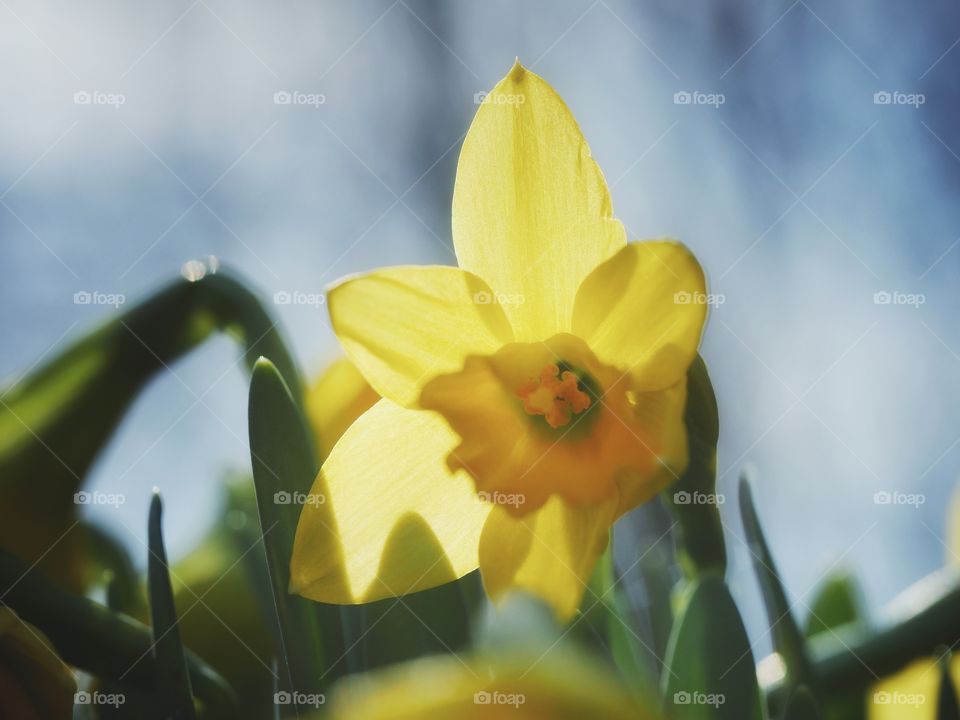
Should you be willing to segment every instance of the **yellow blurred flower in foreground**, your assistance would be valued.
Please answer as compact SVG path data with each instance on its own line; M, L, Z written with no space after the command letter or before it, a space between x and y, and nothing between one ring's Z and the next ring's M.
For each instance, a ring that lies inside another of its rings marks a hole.
M884 679L872 687L866 699L869 720L935 720L938 716L938 697L940 689L941 673L935 660L931 658L917 660L896 675ZM960 664L954 658L950 665L950 674L956 687L960 687Z
M382 399L352 425L331 452L312 490L328 502L303 508L291 564L292 590L315 600L334 603L365 602L441 585L480 567L487 593L495 599L516 586L547 599L561 618L573 615L615 518L656 494L687 466L687 441L683 423L687 370L695 356L706 316L704 275L695 259L682 245L671 242L627 243L622 224L613 218L608 188L571 114L553 88L518 63L484 100L462 146L453 198L453 239L460 267L394 267L346 279L328 293L332 324L348 356Z
M332 720L485 720L499 718L514 720L581 720L588 718L611 720L653 720L659 716L655 711L643 708L609 672L568 651L553 650L544 655L539 653L495 659L446 656L420 659L369 675L350 678L336 688L332 700Z
M55 652L51 644L39 630L25 623L9 608L0 606L0 717L21 720L50 720L56 718L70 718L77 688L74 676Z

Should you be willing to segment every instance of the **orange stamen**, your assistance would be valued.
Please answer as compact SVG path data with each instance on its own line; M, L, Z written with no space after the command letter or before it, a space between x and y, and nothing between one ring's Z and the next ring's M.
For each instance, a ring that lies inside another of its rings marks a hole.
M553 429L567 425L573 416L587 409L592 404L589 395L579 389L579 380L574 372L567 370L561 374L559 366L551 362L540 371L539 381L532 380L525 384L516 393L523 401L525 411L532 415L542 415Z

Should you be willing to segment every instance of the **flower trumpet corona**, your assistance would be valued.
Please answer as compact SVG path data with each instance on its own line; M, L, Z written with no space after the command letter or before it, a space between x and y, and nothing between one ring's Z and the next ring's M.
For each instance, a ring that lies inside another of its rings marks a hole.
M682 245L667 241L627 243L622 223L613 218L608 188L570 111L545 81L517 63L481 104L462 147L453 197L453 239L459 267L392 267L343 280L328 292L332 324L348 356L382 399L350 426L328 457L312 489L329 501L302 511L291 563L291 590L322 602L364 602L437 586L480 568L487 593L495 599L514 586L542 596L563 619L574 613L615 518L650 498L685 470L688 442L683 423L687 371L696 354L706 315L704 276L695 258Z

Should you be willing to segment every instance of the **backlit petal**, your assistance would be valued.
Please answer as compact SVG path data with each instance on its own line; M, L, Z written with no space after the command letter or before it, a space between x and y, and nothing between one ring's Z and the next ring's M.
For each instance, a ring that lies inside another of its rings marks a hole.
M458 439L441 417L431 412L405 409L383 399L351 425L334 448L313 485L298 524L291 563L291 591L322 602L335 603L366 602L434 587L458 578L478 567L478 539L489 508L478 501L469 478L463 473L451 474L444 460Z
M483 101L464 141L458 165L453 202L453 239L460 266L484 278L501 299L519 340L533 341L569 330L575 292L586 274L625 245L624 227L613 218L607 185L570 111L552 87L518 63Z
M580 604L597 560L606 547L618 500L615 496L595 506L571 506L558 496L553 496L540 510L522 517L514 517L502 507L495 507L486 522L480 541L480 567L487 595L496 600L513 587L522 589L541 597L551 606L562 621L570 619Z
M353 364L346 358L340 357L327 367L310 388L306 398L306 409L317 443L321 458L327 457L338 439L355 420L379 400L379 396Z
M694 256L681 244L664 241L630 244L597 268L585 279L577 294L573 317L573 332L584 339L602 361L632 373L636 387L645 390L659 390L675 384L685 375L697 350L706 316L707 299L704 275Z
M409 266L383 269L345 280L329 292L329 310L334 329L347 354L378 393L407 407L414 404L424 383L435 375L460 369L467 354L491 352L512 337L509 325L499 305L493 302L490 288L476 276L453 267L437 266Z

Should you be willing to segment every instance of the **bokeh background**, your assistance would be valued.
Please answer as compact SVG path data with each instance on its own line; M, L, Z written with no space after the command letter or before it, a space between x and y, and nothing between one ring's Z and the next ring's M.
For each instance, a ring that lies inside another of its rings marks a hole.
M754 466L757 504L798 616L824 574L845 567L861 578L869 607L878 608L913 581L944 564L947 505L960 467L960 284L959 126L960 6L947 0L920 3L741 0L629 2L614 0L381 0L269 4L200 0L155 4L0 1L0 268L0 372L6 387L117 310L107 305L74 304L77 292L124 294L129 304L176 275L189 259L212 254L250 279L273 309L304 370L315 374L338 352L323 306L274 304L274 292L318 293L342 275L391 264L452 263L449 210L458 149L482 93L506 73L516 56L555 86L576 115L611 186L615 209L634 239L671 235L692 247L707 270L716 300L703 347L721 404L719 465L735 592L761 650L767 646L732 493L741 467ZM159 376L140 397L97 466L89 488L126 495L123 506L87 508L119 531L141 559L150 489L159 486L167 498L167 539L173 557L185 555L209 527L226 471L247 468L246 379L234 344L221 337ZM922 493L922 505L882 505L873 498L881 492ZM305 102L278 105L275 95L287 92Z

